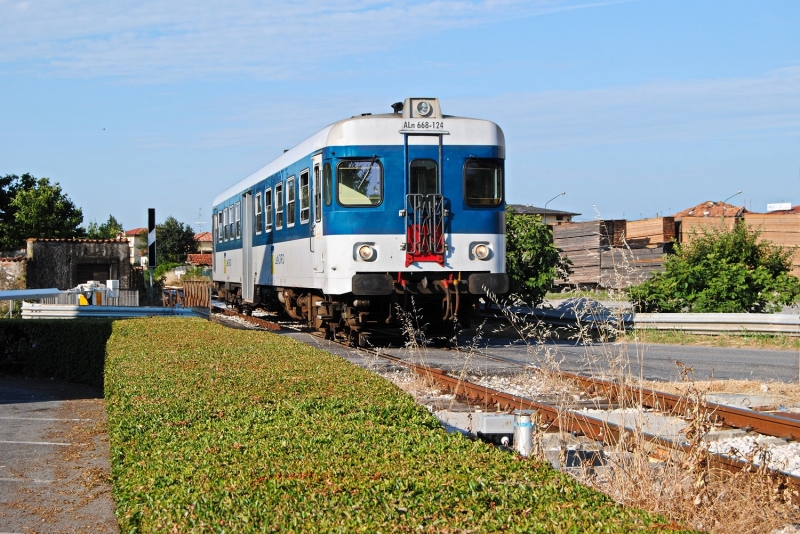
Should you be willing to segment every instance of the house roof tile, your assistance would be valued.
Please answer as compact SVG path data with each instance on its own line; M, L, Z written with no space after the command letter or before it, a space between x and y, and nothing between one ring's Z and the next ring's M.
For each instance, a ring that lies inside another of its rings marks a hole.
M684 210L677 213L673 216L677 221L685 217L720 217L733 218L740 217L748 211L742 206L736 206L729 204L724 204L720 201L704 201L693 207Z
M208 266L212 266L212 254L187 254L187 263L195 265Z

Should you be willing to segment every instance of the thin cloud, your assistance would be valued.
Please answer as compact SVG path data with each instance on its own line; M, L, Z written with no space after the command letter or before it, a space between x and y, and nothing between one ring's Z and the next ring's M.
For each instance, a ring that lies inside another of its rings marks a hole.
M641 85L578 91L549 91L533 93L499 95L488 99L458 100L449 105L470 111L470 115L492 118L506 130L507 138L522 150L563 150L592 145L616 145L643 142L677 142L711 138L742 138L772 135L794 135L800 132L800 67L790 67L755 77L688 81L655 81Z
M171 2L141 1L102 2L69 0L58 2L0 0L0 65L5 64L5 70L26 69L33 62L39 72L63 76L88 77L98 76L153 77L177 79L211 77L221 73L236 73L271 79L290 77L308 65L367 51L388 50L432 31L440 32L505 20L543 15L560 11L600 7L632 0L590 2L571 0L440 0L432 2L358 0L354 1L262 2L247 0L232 2L217 0L201 3L185 0Z

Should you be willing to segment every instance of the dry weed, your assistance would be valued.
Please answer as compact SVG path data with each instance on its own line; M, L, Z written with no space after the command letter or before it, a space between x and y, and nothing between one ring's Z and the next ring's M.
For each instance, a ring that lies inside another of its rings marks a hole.
M581 471L580 479L621 503L661 514L678 523L720 534L737 534L770 532L800 521L798 507L792 504L783 481L754 464L765 465L763 458L749 457L750 469L733 474L714 468L710 458L706 436L711 427L712 418L705 401L705 395L710 392L765 393L765 389L786 405L800 402L800 386L740 381L694 381L691 368L683 368L683 381L669 384L643 381L643 365L648 337L639 335L626 337L623 327L623 314L631 311L622 293L611 292L612 297L619 300L616 307L599 314L583 299L578 299L573 310L578 320L572 337L581 344L594 348L585 352L584 366L592 375L619 382L684 395L692 400L690 413L684 430L690 451L681 455L655 447L641 431L645 426L641 416L615 446L605 447L608 464L601 468L586 466ZM544 345L544 338L516 326L513 330L529 345L529 353L538 356L536 364L553 378L553 391L563 391L557 377L560 361L556 351ZM641 415L646 411L638 398L614 399L622 406L637 407ZM618 284L633 272L632 262L625 261L617 275ZM537 428L540 443L544 436L541 426ZM514 326L513 317L509 310L505 315ZM545 457L540 447L534 454ZM629 343L611 343L626 338ZM565 395L562 410L569 404ZM562 445L568 436L562 436Z

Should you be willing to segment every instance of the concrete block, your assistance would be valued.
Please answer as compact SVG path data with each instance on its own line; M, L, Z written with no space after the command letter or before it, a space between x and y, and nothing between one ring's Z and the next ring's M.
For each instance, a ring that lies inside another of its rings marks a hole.
M715 430L710 432L705 436L704 441L712 442L742 437L747 435L746 431L739 429L727 429L725 430Z

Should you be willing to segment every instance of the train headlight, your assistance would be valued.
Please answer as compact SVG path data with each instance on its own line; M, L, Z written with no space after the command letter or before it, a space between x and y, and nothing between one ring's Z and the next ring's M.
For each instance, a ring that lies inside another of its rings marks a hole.
M429 103L424 101L422 101L417 104L417 110L420 115L425 116L429 115L431 111L431 107Z
M358 248L358 255L361 260L366 261L371 261L375 256L375 252L374 248L368 245L363 245Z
M472 248L472 254L476 259L481 260L485 260L489 257L490 253L490 249L488 245L483 243L477 243Z

